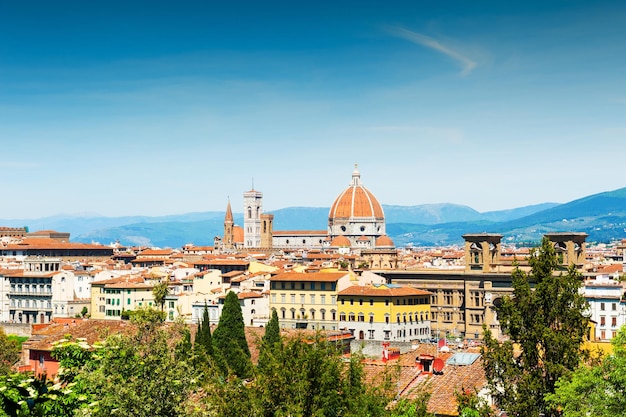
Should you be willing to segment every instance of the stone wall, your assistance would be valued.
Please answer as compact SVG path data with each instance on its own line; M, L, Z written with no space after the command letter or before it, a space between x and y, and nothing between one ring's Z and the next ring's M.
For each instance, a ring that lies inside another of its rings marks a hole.
M32 328L30 324L22 323L0 323L0 327L2 327L6 335L13 335L30 337L32 333Z

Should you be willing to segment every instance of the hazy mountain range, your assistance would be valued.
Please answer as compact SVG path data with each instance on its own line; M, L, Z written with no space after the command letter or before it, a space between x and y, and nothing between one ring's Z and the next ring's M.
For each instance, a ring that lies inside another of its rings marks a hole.
M546 203L506 210L481 213L467 206L446 203L409 206L384 205L387 233L398 246L429 246L463 244L462 234L486 232L503 234L505 242L535 244L547 232L584 232L588 234L587 242L608 242L626 238L626 187L616 190L593 195L562 204ZM104 217L96 215L72 216L56 216L37 219L0 220L0 226L15 227L28 226L30 231L43 230L54 230L71 233L71 241L78 242L108 244L117 241L126 245L140 245L177 248L189 243L197 245L212 245L214 236L223 236L224 212L204 212L156 217L139 216L117 217ZM274 230L327 230L329 207L291 207L274 211ZM243 214L234 212L235 224L243 225Z

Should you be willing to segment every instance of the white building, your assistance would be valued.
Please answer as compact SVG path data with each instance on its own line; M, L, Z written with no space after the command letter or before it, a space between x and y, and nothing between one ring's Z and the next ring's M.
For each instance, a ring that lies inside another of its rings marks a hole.
M625 316L625 308L626 304L623 300L623 288L620 282L606 275L599 275L594 279L586 280L583 289L584 295L589 304L590 319L597 323L595 338L601 340L610 340L615 337L620 327L626 323Z

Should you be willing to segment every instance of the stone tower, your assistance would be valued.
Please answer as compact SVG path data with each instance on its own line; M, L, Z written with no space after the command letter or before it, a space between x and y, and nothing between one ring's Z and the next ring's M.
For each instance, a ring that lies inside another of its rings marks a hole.
M261 216L263 212L262 207L262 200L263 194L260 192L253 189L244 193L244 248L256 248L261 247Z
M230 202L230 198L228 201L224 222L224 232L222 244L222 249L230 250L234 249L234 221Z

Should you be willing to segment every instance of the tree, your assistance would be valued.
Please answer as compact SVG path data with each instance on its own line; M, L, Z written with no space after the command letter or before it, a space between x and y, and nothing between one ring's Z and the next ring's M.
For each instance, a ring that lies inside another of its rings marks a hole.
M478 393L475 389L472 391L465 389L461 389L460 391L455 393L457 404L457 409L460 417L495 417L495 413L484 398L479 397Z
M268 350L263 370L259 372L251 385L254 409L261 410L261 416L376 416L385 415L385 407L393 395L392 391L383 391L382 388L387 388L386 384L371 386L365 384L360 355L354 355L348 364L343 360L341 349L318 334L314 340L307 340L300 336L289 338L280 349Z
M485 371L489 387L499 406L511 416L545 417L558 416L558 411L544 400L545 395L552 393L559 378L577 367L584 353L580 347L587 332L588 318L584 315L587 305L579 290L582 280L574 265L564 271L560 268L554 247L548 238L544 237L540 246L531 252L530 261L531 270L528 275L517 266L513 272L513 297L503 297L502 302L496 310L500 324L510 339L500 344L485 326L485 344L482 351Z
M262 341L268 346L272 347L281 342L280 330L278 316L276 310L272 308L272 314L270 319L266 326L264 335Z
M155 304L159 305L163 312L164 308L166 298L169 294L169 287L167 281L161 281L154 286L152 291L155 302Z
M2 328L0 328L0 375L5 375L11 372L12 367L19 361L21 354L20 343L16 340L7 336Z
M237 294L231 291L226 295L222 312L217 326L212 336L214 351L214 357L218 355L223 357L226 364L233 373L242 378L247 378L251 376L252 369L250 359L251 355L246 337L242 311Z
M602 417L623 416L626 412L626 367L626 326L623 326L612 341L613 353L602 359L601 363L593 365L583 364L570 375L562 376L557 383L555 392L546 397L547 402L561 411L563 417L585 417L589 416Z
M85 305L82 309L80 314L83 318L87 316L88 312L88 309Z
M191 364L177 357L180 352L177 348L184 339L184 327L178 323L171 325L162 323L159 315L136 315L130 319L136 327L135 332L111 335L101 347L95 351L93 358L74 380L85 389L84 394L93 399L88 414L95 417L102 416L186 416L191 395L198 386Z

